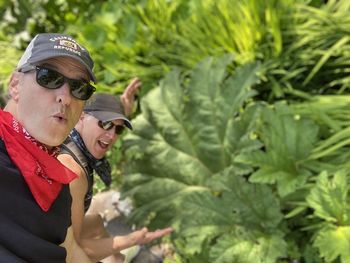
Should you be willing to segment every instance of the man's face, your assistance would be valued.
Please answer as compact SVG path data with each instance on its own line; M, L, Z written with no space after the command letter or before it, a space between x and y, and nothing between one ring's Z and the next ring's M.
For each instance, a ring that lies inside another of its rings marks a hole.
M18 77L17 90L17 95L15 98L17 105L17 110L15 113L15 117L35 139L48 146L57 146L61 144L78 121L85 103L85 101L74 98L71 94L69 85L66 83L58 89L48 89L41 86L36 82L36 70L25 73L16 73ZM66 57L57 57L59 58L49 59L39 64L54 70L69 78L90 80L84 66L72 58Z
M80 129L78 130L88 150L96 159L100 159L104 157L107 151L111 148L118 138L118 136L115 132L115 127L109 130L105 130L98 126L98 119L88 114L84 114L80 121ZM112 122L116 125L124 125L124 120L115 120Z

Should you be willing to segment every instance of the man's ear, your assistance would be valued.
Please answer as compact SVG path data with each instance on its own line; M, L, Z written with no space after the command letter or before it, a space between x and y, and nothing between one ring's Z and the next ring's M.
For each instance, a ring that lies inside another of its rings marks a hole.
M84 119L85 117L86 119L86 114L83 112L82 111L79 121L83 121Z
M84 125L84 121L83 123L84 118L86 118L85 114L83 111L76 125L75 126L75 127L78 132L82 132L83 127Z
M17 102L19 98L19 86L20 74L22 73L17 72L13 72L10 78L9 84L8 87L8 92L12 99Z

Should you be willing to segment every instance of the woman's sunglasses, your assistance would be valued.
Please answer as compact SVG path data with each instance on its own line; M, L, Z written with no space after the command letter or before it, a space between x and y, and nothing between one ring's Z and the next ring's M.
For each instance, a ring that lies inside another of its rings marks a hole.
M117 135L121 135L123 132L125 128L125 126L121 125L116 125L111 121L107 121L103 122L99 120L98 122L98 126L103 129L106 130L111 130L114 126L115 128L115 132Z
M94 92L95 92L96 88L86 81L74 79L71 79L52 69L40 66L29 66L21 69L18 71L25 73L36 69L36 80L39 85L45 88L50 89L58 89L66 83L68 83L70 87L71 95L80 100L88 100Z

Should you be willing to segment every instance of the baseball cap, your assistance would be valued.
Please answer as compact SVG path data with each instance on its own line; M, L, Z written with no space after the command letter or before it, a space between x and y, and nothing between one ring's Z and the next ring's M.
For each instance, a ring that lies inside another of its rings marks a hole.
M93 116L99 120L103 122L116 120L120 119L124 120L124 124L130 129L132 130L132 125L129 119L125 115L123 106L119 98L107 93L95 93L88 102L87 102L83 111Z
M96 83L96 79L93 71L94 63L88 51L74 39L71 36L57 33L42 33L36 35L30 42L18 63L17 68L18 70L26 66L51 58L64 56L73 58L85 66L93 82Z

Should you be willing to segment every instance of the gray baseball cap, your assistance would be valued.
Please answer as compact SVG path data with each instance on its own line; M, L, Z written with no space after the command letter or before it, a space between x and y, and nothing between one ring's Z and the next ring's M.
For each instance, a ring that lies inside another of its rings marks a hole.
M35 36L29 44L18 63L17 69L20 69L32 64L48 59L56 57L60 57L64 56L73 58L79 62L84 65L88 72L92 81L96 84L96 79L93 71L94 63L88 51L74 39L71 36L57 33L42 33Z
M124 124L130 129L132 130L132 125L129 119L125 116L124 109L119 97L116 97L110 94L104 93L95 93L91 98L85 105L84 112L85 112L93 116L99 120L103 122L107 121L111 121L120 119L124 120Z

